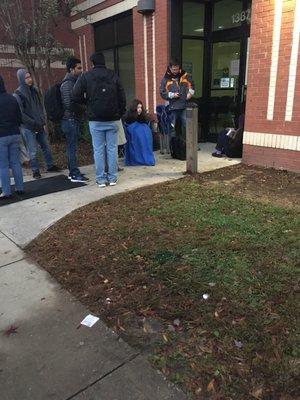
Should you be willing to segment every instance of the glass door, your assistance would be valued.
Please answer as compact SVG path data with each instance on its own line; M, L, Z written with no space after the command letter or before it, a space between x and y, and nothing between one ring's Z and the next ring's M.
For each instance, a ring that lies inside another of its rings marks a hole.
M209 123L209 133L212 138L215 136L226 127L235 126L235 121L238 116L239 110L239 103L240 85L241 81L240 76L241 52L241 39L225 41L219 41L212 44L212 59L210 97L210 105L209 110L210 114Z

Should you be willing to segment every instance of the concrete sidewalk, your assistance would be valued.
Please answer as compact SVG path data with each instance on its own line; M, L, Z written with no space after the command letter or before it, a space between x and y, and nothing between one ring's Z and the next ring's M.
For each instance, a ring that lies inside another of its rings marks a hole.
M181 177L186 163L160 156L156 167L127 168L121 173L119 185L100 190L94 183L94 173L92 167L81 168L92 179L87 186L23 201L18 203L0 207L0 396L1 400L44 400L48 399L61 400L180 400L186 399L184 394L166 382L162 375L152 369L142 355L130 347L99 320L91 329L78 324L90 312L56 283L49 274L27 259L21 248L54 222L78 207L113 194L164 181ZM202 150L199 154L201 171L213 169L239 162L213 158L208 155L211 149L206 152ZM11 327L15 329L5 334Z

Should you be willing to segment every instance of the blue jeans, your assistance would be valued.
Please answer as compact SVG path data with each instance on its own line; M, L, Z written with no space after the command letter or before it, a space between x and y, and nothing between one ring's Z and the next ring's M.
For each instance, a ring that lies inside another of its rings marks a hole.
M117 179L117 174L118 144L117 123L113 121L104 122L94 121L90 121L89 124L90 131L92 138L94 157L96 172L96 182L102 184L107 182L115 182ZM106 174L105 170L106 158L107 162L108 171Z
M23 177L21 164L20 157L20 145L21 135L9 135L11 136L0 137L0 175L1 179L2 191L3 195L7 196L11 195L10 179L9 172L9 168L13 169L12 170L15 183L15 189L19 191L23 191Z
M169 119L171 123L171 136L176 136L176 132L175 130L176 124L179 120L180 121L182 134L183 132L184 134L186 127L186 110L184 109L180 109L182 110L173 110L169 112Z
M65 136L66 140L66 152L68 163L68 168L71 176L76 176L80 175L80 171L77 165L77 143L79 135L79 126L78 122L74 119L63 119L61 122L61 128Z
M43 130L40 132L36 133L28 129L24 128L22 130L23 135L24 135L30 160L30 166L33 172L39 171L39 166L37 158L37 143L39 144L42 150L44 158L47 168L51 168L53 165L53 161L51 151L47 139L45 131Z

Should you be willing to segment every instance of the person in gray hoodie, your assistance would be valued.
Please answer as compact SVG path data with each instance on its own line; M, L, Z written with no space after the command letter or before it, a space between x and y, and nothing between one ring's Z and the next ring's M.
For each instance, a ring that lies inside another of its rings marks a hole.
M45 124L45 119L42 104L38 92L33 85L33 81L30 73L22 68L17 71L17 77L20 85L14 94L19 104L22 115L22 122L21 129L25 139L30 159L30 166L33 173L33 177L37 179L41 177L37 155L37 143L41 147L48 172L57 172L61 170L58 167L54 165L52 155L44 128Z

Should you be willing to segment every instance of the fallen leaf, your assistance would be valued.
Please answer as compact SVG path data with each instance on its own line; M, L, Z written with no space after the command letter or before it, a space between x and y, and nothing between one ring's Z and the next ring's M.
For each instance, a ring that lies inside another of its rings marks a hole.
M259 387L255 389L249 394L253 397L258 400L261 400L262 399L262 395L263 391L262 387Z
M209 383L207 387L207 391L210 392L214 392L216 391L215 386L215 379L212 379Z

